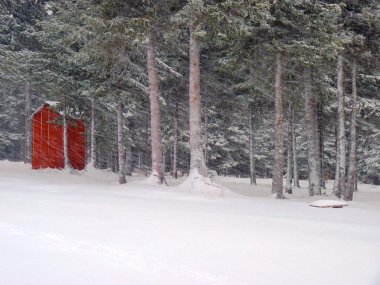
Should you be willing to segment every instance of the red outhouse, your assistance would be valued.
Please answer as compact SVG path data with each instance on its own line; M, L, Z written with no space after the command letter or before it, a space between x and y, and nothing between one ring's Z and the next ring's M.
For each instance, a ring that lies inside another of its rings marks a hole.
M32 127L33 125L32 167L34 169L53 168L60 169L64 168L64 151L62 116L54 107L58 105L58 102L46 101L41 107L36 110L32 116L33 120ZM75 169L81 170L85 168L86 150L86 145L85 126L83 120L67 117L67 130L68 156L71 166Z

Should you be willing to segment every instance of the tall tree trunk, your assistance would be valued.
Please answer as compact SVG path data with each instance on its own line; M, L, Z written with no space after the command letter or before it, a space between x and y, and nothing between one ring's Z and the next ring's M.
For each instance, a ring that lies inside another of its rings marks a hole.
M107 169L109 169L113 172L114 172L115 174L116 170L114 162L114 154L112 150L107 152L109 153L106 156L106 161Z
M344 101L344 84L343 61L343 55L338 55L337 73L338 77L337 84L338 108L337 114L338 118L338 124L337 153L337 172L336 177L339 181L335 181L334 188L334 194L338 197L345 197L345 182L346 154L345 124Z
M353 193L356 189L357 179L357 168L356 161L357 157L356 132L357 108L357 88L356 84L357 76L357 64L355 58L352 63L352 84L351 107L351 113L350 134L349 159L348 170L346 191L345 200L352 201L353 197Z
M292 194L292 143L292 135L293 135L292 131L293 125L292 127L293 120L292 115L293 117L293 103L289 101L288 112L288 137L287 144L288 148L287 159L287 163L286 184L286 189L285 189L287 193Z
M138 156L138 167L141 172L142 170L142 153L143 152L139 151Z
M293 186L299 188L300 188L299 179L299 174L298 167L296 142L295 125L295 113L293 103L291 107L292 111L291 110L292 116L291 115L292 120L291 125L292 141L292 145L293 163Z
M206 168L208 165L208 121L207 108L208 108L207 104L207 100L205 100L205 105L204 122L204 156Z
M64 168L67 169L72 169L71 164L69 159L68 150L68 132L67 113L67 104L66 99L67 101L66 95L64 95L63 110L63 138L64 162Z
M31 85L29 81L28 80L25 84L25 91L24 89L25 95L25 142L24 159L24 163L31 163L31 154L32 134L32 122L30 116L31 118Z
M133 170L133 152L131 143L128 143L126 147L126 161L125 172L127 176L132 176Z
M318 124L318 104L317 102L316 107L314 121L316 136L316 155L317 153L316 160L317 166L316 175L317 173L316 183L318 183L317 192L318 193L314 195L322 195L322 180L321 175L322 177L321 166L321 147L320 134Z
M275 92L275 151L273 169L272 193L275 194L277 199L284 199L283 190L283 167L284 169L283 148L284 125L283 120L283 88L283 66L282 55L279 53L277 53L276 58L276 69Z
M323 114L322 105L320 104L318 104L318 131L319 137L318 135L319 141L319 147L320 167L321 187L324 189L326 189L325 184L325 167L324 148L324 137L323 118Z
M173 154L173 166L172 171L173 169L173 175L176 180L178 178L177 169L177 158L178 140L178 102L176 102L176 106L174 118L174 129Z
M161 167L163 172L164 173L165 173L167 166L167 152L164 146L162 154L163 159L162 157L163 162Z
M254 136L253 131L254 127L253 125L254 121L253 119L254 113L253 106L252 102L249 107L249 128L250 132L249 137L249 148L250 168L250 184L253 185L257 185L255 169L254 150Z
M126 183L125 170L125 165L126 153L124 139L124 117L123 112L124 114L124 108L123 104L121 100L119 100L117 107L117 121L118 143L118 156L119 172L118 170L119 176L119 184L124 184Z
M318 183L319 181L318 192L321 193L316 195L322 195L322 180L321 175L322 177L321 160L321 141L319 125L318 110L319 107L317 102L316 107L315 118L314 123L315 121L316 140L317 155L316 159L317 165L317 172L318 176L317 181Z
M150 33L147 52L148 64L149 92L150 98L151 120L151 137L152 159L152 176L157 178L156 184L163 184L164 180L164 174L162 170L162 161L161 130L161 123L159 97L160 99L158 78L156 66L156 32L153 28Z
M204 159L203 152L201 132L201 107L200 84L200 46L196 37L197 25L192 24L190 28L190 40L189 49L190 65L189 88L190 133L190 171L198 171L200 175L207 176L207 170Z
M304 72L304 79L305 89L304 94L305 98L306 124L306 131L308 150L309 181L309 192L310 196L321 195L320 171L319 148L319 143L317 131L317 102L315 96L313 96L312 89L313 80L312 76L312 72L310 68L306 68Z
M339 153L340 149L339 144L339 139L338 118L338 112L336 117L335 132L335 139L336 157L335 172L334 179L333 194L338 197L340 197L339 190L339 157L340 157Z
M125 167L127 176L132 176L133 168L133 147L132 145L133 137L132 133L133 135L134 122L132 118L130 116L127 121L127 126L128 136L127 134L128 140L126 148L126 165Z
M92 97L91 100L91 147L90 162L89 164L94 168L96 168L96 137L95 118L95 97Z

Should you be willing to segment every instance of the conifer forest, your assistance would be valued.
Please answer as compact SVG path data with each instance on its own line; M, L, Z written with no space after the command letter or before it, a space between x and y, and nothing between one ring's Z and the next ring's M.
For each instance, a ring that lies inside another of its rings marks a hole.
M194 172L203 177L218 175L250 178L250 183L254 185L257 178L272 178L272 193L279 199L299 185L299 180L309 180L309 196L323 195L325 180L334 180L334 196L351 201L358 182L380 185L380 3L376 0L214 0L148 0L140 1L118 0L0 0L0 159L31 163L33 158L33 113L45 102L60 102L53 107L62 114L64 119L56 123L66 125L65 117L84 120L86 128L86 168L109 169L118 174L119 183L126 183L132 173L142 173L158 184L165 184L165 173L175 178ZM64 168L71 167L67 154L67 135L64 135Z

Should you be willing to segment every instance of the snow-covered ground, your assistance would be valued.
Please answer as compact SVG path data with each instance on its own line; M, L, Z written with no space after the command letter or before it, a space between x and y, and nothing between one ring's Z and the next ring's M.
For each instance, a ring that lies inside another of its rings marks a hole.
M308 197L306 188L299 190L287 200L270 199L270 180L259 180L258 187L251 187L246 179L217 177L217 182L229 189L224 192L223 198L208 198L199 193L190 194L179 187L154 187L146 185L142 178L136 176L126 185L117 185L117 179L113 174L99 171L77 175L56 171L32 171L21 163L0 162L0 284L9 285L151 285L155 284L196 285L200 284L253 285L295 284L322 285L380 285L380 187L359 184L359 193L355 193L355 201L341 209L309 207L310 202L317 199ZM332 200L331 195L321 198ZM177 184L169 179L169 184Z

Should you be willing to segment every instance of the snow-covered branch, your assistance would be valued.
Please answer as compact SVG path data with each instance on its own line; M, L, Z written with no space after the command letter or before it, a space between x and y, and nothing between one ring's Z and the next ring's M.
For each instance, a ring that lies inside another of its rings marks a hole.
M156 58L157 63L163 67L175 76L181 78L183 77L183 75L179 73L171 67L158 58Z

